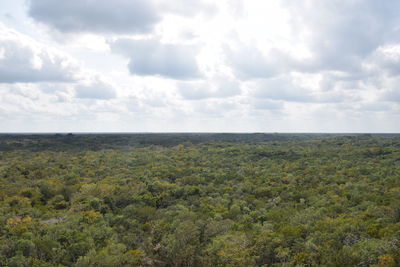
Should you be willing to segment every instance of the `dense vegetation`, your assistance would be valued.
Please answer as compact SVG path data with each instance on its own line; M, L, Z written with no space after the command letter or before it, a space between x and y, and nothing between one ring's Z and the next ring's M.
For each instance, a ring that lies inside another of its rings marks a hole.
M0 266L258 266L400 266L400 136L342 135L211 135L75 135L0 135Z

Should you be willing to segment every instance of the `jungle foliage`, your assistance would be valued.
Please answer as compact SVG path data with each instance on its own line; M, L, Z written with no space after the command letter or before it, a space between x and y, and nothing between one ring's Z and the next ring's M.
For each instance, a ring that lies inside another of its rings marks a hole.
M0 266L200 266L400 266L400 136L344 135L301 135L257 134L237 135L233 134L83 135L0 135Z

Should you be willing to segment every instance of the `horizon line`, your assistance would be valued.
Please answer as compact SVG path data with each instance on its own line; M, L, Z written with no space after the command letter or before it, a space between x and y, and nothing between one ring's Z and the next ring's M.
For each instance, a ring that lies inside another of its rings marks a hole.
M53 132L49 131L39 132L34 132L25 131L21 132L0 132L0 135L11 134L27 134L25 135L34 134L358 134L356 135L363 134L391 134L400 135L400 132L262 132L258 131L250 132L226 132L220 131L222 132L212 131L198 131L194 132L184 131L150 131L144 132L124 131L118 132L120 131L103 131L105 132L97 131L99 132L93 131L94 132L88 131L65 131Z

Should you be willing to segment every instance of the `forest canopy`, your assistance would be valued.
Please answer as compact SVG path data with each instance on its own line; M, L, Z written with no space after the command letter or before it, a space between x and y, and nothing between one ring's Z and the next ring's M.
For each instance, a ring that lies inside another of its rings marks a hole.
M0 135L0 266L247 266L400 266L400 135L262 134L194 134L88 134Z

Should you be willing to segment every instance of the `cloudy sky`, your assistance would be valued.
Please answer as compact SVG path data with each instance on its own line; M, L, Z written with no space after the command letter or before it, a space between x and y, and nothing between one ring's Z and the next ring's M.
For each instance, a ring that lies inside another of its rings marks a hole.
M222 0L218 1L196 0L67 0L0 0L0 132L250 132L400 132L400 0L351 0Z

